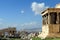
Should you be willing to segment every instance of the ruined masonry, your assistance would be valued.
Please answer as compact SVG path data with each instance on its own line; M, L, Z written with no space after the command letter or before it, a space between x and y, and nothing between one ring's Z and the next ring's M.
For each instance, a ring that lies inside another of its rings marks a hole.
M49 8L44 11L41 13L42 17L42 33L39 35L37 36L41 38L52 37L60 37L60 4L58 4L58 6L57 4L55 8Z

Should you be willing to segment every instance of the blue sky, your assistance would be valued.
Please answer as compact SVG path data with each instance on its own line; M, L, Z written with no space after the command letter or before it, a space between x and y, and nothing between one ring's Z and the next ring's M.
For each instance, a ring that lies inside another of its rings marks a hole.
M41 28L42 27L41 23L42 25L42 18L40 13L47 8L52 7L53 7L57 4L60 3L60 0L0 0L0 28L14 27L15 27L20 30L20 29L33 28ZM41 10L42 10L42 11L41 12Z

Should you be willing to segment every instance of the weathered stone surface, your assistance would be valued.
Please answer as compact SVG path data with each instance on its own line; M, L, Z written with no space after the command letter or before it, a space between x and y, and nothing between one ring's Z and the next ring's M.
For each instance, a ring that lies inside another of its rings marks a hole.
M42 16L45 16L45 17L42 17L43 20L42 31L40 35L37 36L41 38L46 38L46 37L60 37L60 8L49 8L41 13L42 14ZM48 14L48 15L45 15ZM46 17L47 17L47 18ZM47 23L48 22L48 23ZM45 23L45 24L44 24Z

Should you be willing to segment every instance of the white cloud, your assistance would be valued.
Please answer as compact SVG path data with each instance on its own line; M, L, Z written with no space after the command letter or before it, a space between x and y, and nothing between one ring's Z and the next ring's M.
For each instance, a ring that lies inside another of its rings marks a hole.
M11 27L17 27L18 24L9 24L6 26Z
M49 7L44 5L46 4L45 3L41 3L33 2L31 6L33 12L34 10L35 14L36 15L37 15L41 13L43 11Z
M4 23L0 22L0 25Z
M22 15L24 12L24 10L21 10Z
M0 29L2 29L10 27L16 27L17 29L17 24L8 24L0 23Z
M3 22L2 23L3 19L4 18L0 18L0 25L4 23Z
M4 19L0 18L0 22L1 21Z
M0 22L1 25L0 26L1 28L0 29L2 29L10 27L16 27L18 31L19 30L20 30L24 29L22 30L26 29L37 28L41 28L41 23L37 22L27 22L29 23L17 24L14 23L10 24L1 24Z
M25 23L20 25L24 27L25 26L32 26L38 24L35 22L31 22L29 23Z
M40 23L36 22L30 22L28 23L20 24L18 27L18 29L26 29L37 28L41 27Z

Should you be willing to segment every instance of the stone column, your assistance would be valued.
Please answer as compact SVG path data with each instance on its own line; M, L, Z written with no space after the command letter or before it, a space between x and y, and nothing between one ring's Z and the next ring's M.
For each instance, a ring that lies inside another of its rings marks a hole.
M48 13L48 24L50 24L50 13Z
M57 28L58 32L60 32L60 28L59 21L59 12L57 12L57 19L56 24L57 22L57 27L58 29Z
M56 23L59 24L59 12L57 12L57 19Z
M60 12L59 14L59 25L60 23Z
M51 16L49 11L48 14L48 21L49 29L49 33L53 32L52 31L53 26L52 28L51 25L50 26L52 19L51 21Z
M42 26L44 23L43 22L44 18L42 15Z

